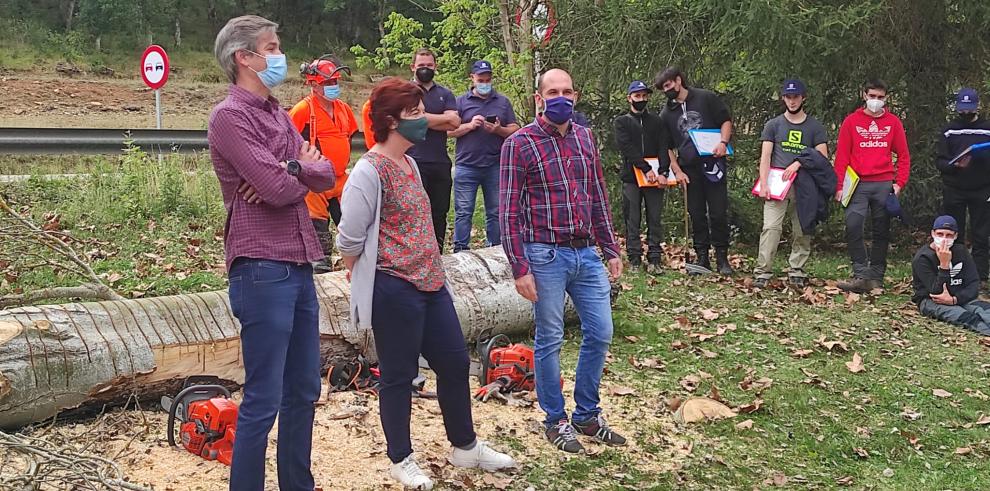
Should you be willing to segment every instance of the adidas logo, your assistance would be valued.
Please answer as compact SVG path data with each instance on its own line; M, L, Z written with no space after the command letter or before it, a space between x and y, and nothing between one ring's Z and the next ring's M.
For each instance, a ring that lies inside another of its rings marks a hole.
M882 129L877 125L876 121L872 121L868 128L863 128L856 125L856 131L862 139L872 141L861 141L859 144L860 148L884 148L889 147L889 142L883 141L889 134L891 130L890 125L886 126Z

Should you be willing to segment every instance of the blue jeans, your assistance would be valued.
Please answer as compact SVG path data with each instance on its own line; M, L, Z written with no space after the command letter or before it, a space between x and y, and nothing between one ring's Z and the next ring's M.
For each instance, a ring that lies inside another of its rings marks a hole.
M244 397L239 409L229 487L231 491L262 491L265 486L266 446L275 418L279 417L277 460L279 489L289 491L313 491L314 481L311 471L311 456L314 404L320 395L320 347L318 305L311 266L278 261L238 258L229 270L231 310L241 323L240 335L245 375L243 390Z
M524 249L535 281L538 298L534 304L535 332L534 352L536 389L540 405L547 415L545 424L549 426L568 418L561 389L559 354L564 335L564 316L565 292L573 301L581 321L582 341L576 370L574 396L576 406L571 419L576 422L584 422L599 416L599 387L606 356L613 335L613 325L610 301L610 284L601 258L592 247L575 248L537 243L528 243Z
M453 244L455 253L469 248L472 226L478 188L481 187L483 193L486 219L486 231L489 246L500 245L500 229L498 219L499 166L497 164L482 168L462 165L455 166L454 185L454 198L455 218Z

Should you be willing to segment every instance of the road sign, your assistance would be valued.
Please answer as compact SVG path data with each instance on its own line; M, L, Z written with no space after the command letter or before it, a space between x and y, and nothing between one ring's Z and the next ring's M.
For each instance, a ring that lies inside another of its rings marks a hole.
M162 47L155 45L150 45L144 52L141 58L141 75L145 84L152 89L157 90L164 86L168 79L170 69L168 56Z
M164 86L167 81L170 69L168 56L162 47L155 45L151 45L144 52L142 56L140 65L142 78L145 84L155 91L156 125L158 129L162 129L161 101L160 100L160 88Z

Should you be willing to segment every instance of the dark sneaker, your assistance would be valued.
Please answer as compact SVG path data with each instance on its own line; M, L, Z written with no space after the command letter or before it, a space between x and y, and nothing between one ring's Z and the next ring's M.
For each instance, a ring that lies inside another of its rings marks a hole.
M789 276L788 279L789 284L795 287L802 288L808 285L808 278L803 276Z
M567 419L562 419L555 425L547 429L545 433L546 438L550 442L557 448L568 453L584 453L585 450L583 446L577 439L577 434L574 427Z
M637 256L630 256L628 259L629 264L630 268L640 268L642 265L642 261L641 257Z
M755 288L763 289L767 288L768 284L769 284L770 280L769 278L755 277L752 286Z
M611 429L603 417L599 415L595 418L585 422L579 423L577 422L573 423L574 428L583 435L592 437L608 445L620 446L626 444L626 439Z
M838 282L837 287L845 291L857 293L868 293L873 289L881 286L880 282L876 280L869 280L857 277L848 281Z

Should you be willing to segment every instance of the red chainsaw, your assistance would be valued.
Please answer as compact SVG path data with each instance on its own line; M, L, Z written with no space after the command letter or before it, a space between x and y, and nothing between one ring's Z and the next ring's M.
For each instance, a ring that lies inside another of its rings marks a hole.
M501 394L517 391L531 391L535 389L535 369L533 348L527 345L519 343L514 343L504 334L491 335L491 329L485 329L479 335L476 350L481 361L475 371L482 387L474 394L476 399L486 401L493 396L502 399Z
M175 437L175 421L180 423L179 431L181 444L186 450L207 460L216 460L229 466L232 459L238 409L238 405L231 400L229 390L221 385L218 376L195 376L186 378L181 391L173 398L164 395L161 400L162 407L168 412L167 429L167 438L170 446L176 446Z

